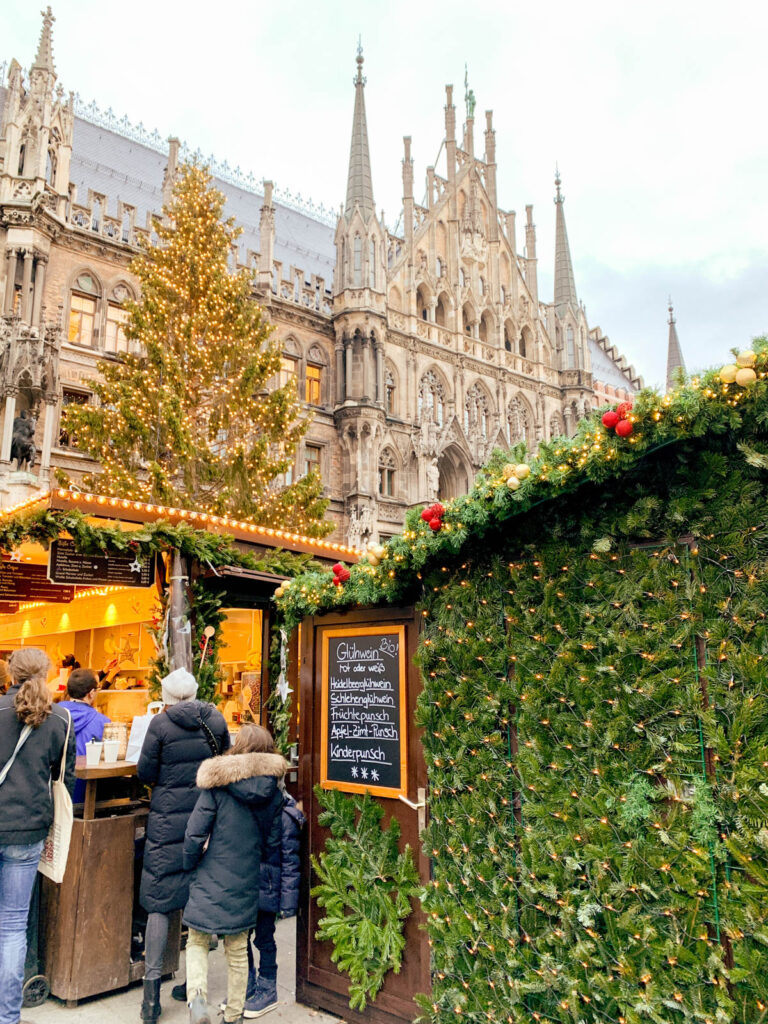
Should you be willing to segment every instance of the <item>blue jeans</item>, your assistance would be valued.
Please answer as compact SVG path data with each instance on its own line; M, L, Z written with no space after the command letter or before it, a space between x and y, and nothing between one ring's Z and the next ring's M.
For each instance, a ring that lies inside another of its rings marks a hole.
M43 841L34 844L18 845L0 845L0 1024L18 1024L20 1019L27 940L27 925L30 903Z

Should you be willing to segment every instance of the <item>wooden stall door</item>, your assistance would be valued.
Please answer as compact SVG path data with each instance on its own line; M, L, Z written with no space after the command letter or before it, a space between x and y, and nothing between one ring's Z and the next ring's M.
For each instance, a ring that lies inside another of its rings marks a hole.
M347 975L340 974L331 960L332 945L314 938L322 912L309 893L316 880L311 871L310 856L322 853L329 832L318 825L319 806L313 791L315 785L332 773L322 752L324 743L322 709L323 661L327 663L329 637L340 637L347 628L354 637L356 630L401 627L402 649L405 678L403 716L405 739L399 737L406 760L404 796L416 805L420 790L426 791L426 773L420 733L413 724L416 700L422 687L419 672L413 663L419 623L412 607L407 609L379 609L330 614L307 619L303 624L300 675L300 756L299 787L309 825L303 852L302 885L297 924L297 964L296 997L299 1002L337 1014L348 1022L373 1022L379 1024L413 1021L419 1010L412 997L430 990L430 958L423 913L417 905L405 924L406 948L400 975L389 974L374 1002L367 1005L362 1015L349 1009ZM395 796L375 796L385 809L384 826L394 817L399 821L402 833L401 846L410 845L423 882L429 879L429 861L422 855L419 834L420 813Z

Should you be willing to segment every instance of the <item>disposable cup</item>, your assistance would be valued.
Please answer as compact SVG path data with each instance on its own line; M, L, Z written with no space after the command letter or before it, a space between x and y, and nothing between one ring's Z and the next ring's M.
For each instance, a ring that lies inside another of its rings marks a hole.
M105 763L112 763L117 762L120 743L118 739L112 740L103 740L103 759Z
M87 767L97 767L101 758L103 743L100 741L90 741L86 743L86 763Z

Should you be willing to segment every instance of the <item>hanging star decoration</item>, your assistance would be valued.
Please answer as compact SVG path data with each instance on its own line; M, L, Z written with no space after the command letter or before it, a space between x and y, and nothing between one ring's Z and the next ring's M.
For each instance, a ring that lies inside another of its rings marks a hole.
M13 562L20 563L22 560L22 554L20 550L16 550L11 553L10 557L10 561Z
M132 573L141 572L142 568L142 563L137 556L130 564L129 568Z
M118 649L118 660L120 664L129 663L136 664L136 656L139 650L138 645L133 647L132 637L128 636L122 641L121 645Z
M277 687L277 691L282 701L284 702L288 699L288 695L293 692L292 688L289 685L286 677L282 676L279 681Z

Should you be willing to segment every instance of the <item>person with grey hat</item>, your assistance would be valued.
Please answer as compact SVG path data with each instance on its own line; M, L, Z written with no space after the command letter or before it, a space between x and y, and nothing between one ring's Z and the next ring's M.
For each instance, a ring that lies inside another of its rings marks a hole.
M156 1022L160 1015L160 981L171 913L184 908L188 899L190 873L183 866L183 848L186 825L198 797L196 779L199 766L207 758L224 753L231 745L225 718L213 705L197 700L197 681L189 671L179 667L161 680L164 709L149 724L137 766L137 777L153 787L146 832L146 841L140 887L140 903L148 914L145 942L145 975L141 1019L145 1022Z

